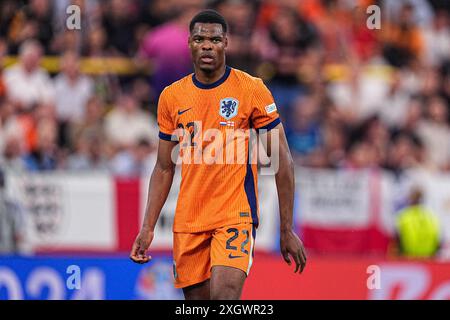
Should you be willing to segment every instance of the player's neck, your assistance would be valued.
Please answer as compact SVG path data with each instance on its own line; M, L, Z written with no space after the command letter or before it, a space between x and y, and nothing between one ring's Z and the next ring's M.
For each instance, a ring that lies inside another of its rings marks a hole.
M226 65L224 64L219 68L211 72L205 72L197 68L195 70L195 78L200 82L203 84L210 84L215 82L222 78L224 76L226 69Z

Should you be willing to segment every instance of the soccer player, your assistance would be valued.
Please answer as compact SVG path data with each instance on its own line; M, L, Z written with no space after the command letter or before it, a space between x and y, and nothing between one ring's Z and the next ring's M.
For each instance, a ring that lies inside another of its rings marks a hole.
M206 10L197 14L190 22L190 35L188 41L194 66L194 73L165 88L161 94L158 104L159 143L157 161L150 180L146 212L142 227L134 243L130 256L135 263L146 263L152 258L146 254L154 236L154 229L171 187L176 166L170 154L177 144L175 131L182 129L194 138L188 147L193 149L206 145L210 141L194 142L201 126L203 130L213 129L223 133L228 130L247 129L253 128L267 136L266 150L271 150L271 141L279 140L278 152L279 168L275 175L280 211L280 247L283 258L290 266L292 258L296 264L294 272L302 272L306 263L305 248L293 229L294 173L293 163L284 132L272 95L260 79L226 65L225 56L227 45L227 23L220 14L212 10ZM183 288L185 299L239 299L253 260L255 235L258 224L257 185L257 165L252 163L194 163L182 163L182 178L173 227L174 287ZM249 145L245 157L249 159Z

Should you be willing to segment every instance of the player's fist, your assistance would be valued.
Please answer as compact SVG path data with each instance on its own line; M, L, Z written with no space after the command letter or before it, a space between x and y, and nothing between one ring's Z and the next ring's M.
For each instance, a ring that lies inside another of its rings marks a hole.
M146 263L151 260L151 256L147 256L147 251L153 239L154 233L153 231L149 231L144 229L142 229L138 235L134 243L131 251L130 258L134 262L142 264Z

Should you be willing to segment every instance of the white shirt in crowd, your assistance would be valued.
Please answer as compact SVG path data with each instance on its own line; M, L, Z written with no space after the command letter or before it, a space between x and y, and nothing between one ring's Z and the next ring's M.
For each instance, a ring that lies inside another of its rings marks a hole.
M427 63L433 66L437 66L445 60L450 58L450 28L444 28L437 30L433 28L428 28L424 30L425 50L425 59Z
M423 120L419 125L417 132L419 136L422 140L426 149L427 159L426 157L426 162L430 169L439 169L448 164L450 157L450 129L445 125L435 123L431 121Z
M71 83L66 75L60 74L55 79L54 84L56 95L55 101L56 109L56 113L59 120L78 122L83 119L85 112L85 107L90 97L92 96L94 87L93 82L88 76L80 75L74 83Z
M32 73L27 73L21 65L22 64L17 64L5 70L4 76L4 80L7 90L7 94L13 101L21 103L25 109L30 108L35 103L40 103L49 104L54 102L54 87L47 71L41 68L36 68Z
M368 73L370 72L361 71L358 81L356 86L353 87L351 83L347 80L336 81L327 87L327 93L339 109L347 111L353 111L359 120L363 120L375 114L379 114L383 106L381 103L387 96L389 91L389 81L387 77Z
M119 108L116 108L107 115L105 121L106 129L106 133L108 140L115 144L131 146L137 143L142 138L146 138L153 143L157 143L159 131L155 117L145 111L139 110L129 113Z

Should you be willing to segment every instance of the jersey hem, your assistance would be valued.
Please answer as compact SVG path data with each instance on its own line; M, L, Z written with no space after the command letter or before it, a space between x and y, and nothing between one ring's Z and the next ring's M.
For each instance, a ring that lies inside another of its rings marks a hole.
M230 221L226 223L200 227L194 228L186 228L188 229L181 228L177 228L174 226L172 230L173 233L195 233L212 231L216 229L234 225L239 224L250 224L255 225L255 229L257 226L254 221L250 220L236 220Z

